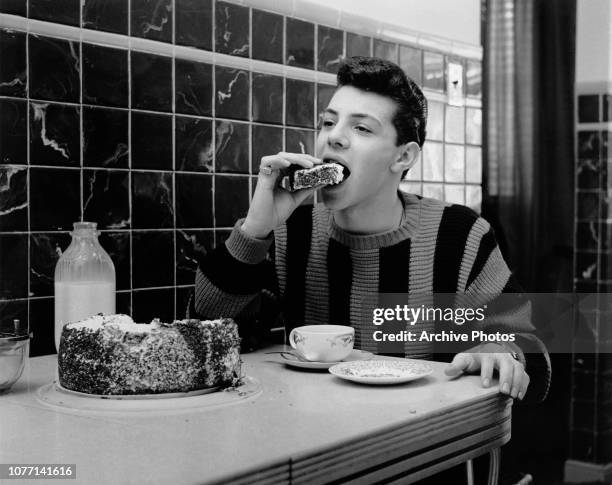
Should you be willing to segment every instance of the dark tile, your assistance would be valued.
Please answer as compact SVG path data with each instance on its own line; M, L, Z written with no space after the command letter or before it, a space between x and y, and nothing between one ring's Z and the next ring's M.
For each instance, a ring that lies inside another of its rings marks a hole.
M607 221L603 221L599 227L599 233L601 241L601 251L607 251L612 249L612 223L608 223Z
M600 133L601 141L601 157L604 159L608 159L612 158L612 150L610 145L610 141L612 141L612 132L603 131Z
M173 166L172 149L172 117L167 115L143 113L132 111L132 123L131 150L132 168L143 169L168 170L172 170Z
M198 259L204 257L214 246L214 233L211 229L204 231L176 231L176 285L193 285L195 281L195 276L198 265ZM186 308L187 301L186 299L180 307Z
M204 119L183 117L176 116L176 132L175 136L176 146L176 171L212 172L214 160L213 156L212 125L212 121Z
M128 0L82 0L82 8L83 28L112 32L127 35L128 31Z
M174 236L173 231L136 231L132 233L132 283L134 289L155 287L170 286L174 285Z
M110 168L127 168L129 151L128 146L128 111L100 108L83 107L83 165Z
M233 118L238 119L248 119L249 81L249 75L248 71L215 66L216 90L216 109L215 113L217 117Z
M285 63L287 64L310 69L314 69L314 24L300 20L291 18L286 18L286 46Z
M30 102L30 165L55 165L80 166L80 121L79 108L75 106Z
M591 400L595 398L595 392L597 388L597 383L596 374L592 373L574 372L572 381L573 385L572 392L572 397L576 399L585 400Z
M194 115L209 116L212 114L212 96L213 90L212 65L188 60L175 59L175 109L177 113L181 113Z
M262 157L277 154L283 150L283 128L253 125L252 128L252 173L258 173L258 172Z
M344 48L343 41L343 32L339 30L319 25L318 28L318 55L317 70L327 72L336 73L340 62L343 57Z
M578 159L576 173L578 188L581 189L596 189L600 188L601 182L601 169L602 165L601 160L589 158L590 159Z
M595 446L596 436L593 431L586 431L572 430L571 435L571 439L570 458L583 461L593 461L595 452Z
M27 168L23 167L5 166L0 166L0 231L28 231L28 210L27 187Z
M612 254L606 253L599 253L599 265L600 269L599 280L612 280Z
M71 241L71 237L69 233L32 233L30 237L30 296L53 296L54 292L54 277L55 267L63 251L67 249Z
M0 332L15 334L15 329L14 320L18 318L20 330L19 334L27 333L28 329L28 300L24 299L20 300L0 300Z
M177 44L196 47L200 49L208 50L212 50L212 21L213 17L212 10L212 0L175 0L176 18L176 29L175 36Z
M602 121L607 122L612 120L612 95L608 94L604 94L603 97L603 116Z
M186 174L176 173L176 226L183 228L212 228L213 224L212 175L206 175Z
M99 243L110 256L114 265L116 276L116 290L131 289L130 241L130 233L127 231L118 232L110 231L102 231L99 237Z
M256 73L253 73L252 78L253 85L252 92L252 119L256 121L281 124L283 113L283 77Z
M98 229L128 229L130 225L129 196L129 175L128 171L92 170L85 169L83 173L83 220L96 222Z
M224 121L217 121L215 126L216 136L215 171L220 172L245 173L249 173L249 125L244 123L239 123Z
M172 59L168 57L159 56L152 54L131 51L131 72L132 108L160 111L171 111L172 107Z
M132 295L132 291L118 291L116 294L116 312L119 314L132 315L132 301L131 303Z
M360 35L348 32L347 37L346 53L347 57L359 56L363 56L367 57L371 56L371 43L372 41L370 37Z
M595 431L596 402L592 400L578 400L574 399L572 403L572 414L573 418L572 427L574 429L578 429L582 431Z
M111 106L128 107L128 51L83 43L82 47L83 65L83 103Z
M253 28L252 39L252 58L259 59L278 63L282 63L283 53L283 16L259 10L252 9L252 24Z
M27 158L27 105L25 100L0 99L0 164L19 164L24 165L28 163Z
M215 230L215 234L216 246L220 246L219 245L224 243L229 237L232 231L230 230L225 229L223 230Z
M80 192L80 174L78 170L47 168L30 168L30 230L35 231L66 230L72 230L74 222L80 220L81 213L80 206L81 197Z
M575 260L575 275L582 280L592 281L596 281L598 278L598 272L597 255L592 253L583 253L577 252Z
M27 3L23 0L0 0L0 12L5 13L26 17L27 13Z
M132 316L134 320L140 323L150 323L153 319L158 318L163 322L173 322L175 313L174 304L174 288L169 289L161 289L134 291L132 297L133 305Z
M26 33L0 29L0 95L10 96L25 97L27 93L26 45Z
M317 84L317 117L326 109L330 102L332 97L335 92L336 88L335 86L322 84Z
M249 205L249 177L215 175L215 225L218 227L232 227L238 219L246 216Z
M43 20L56 23L61 23L76 26L80 26L80 0L63 0L60 2L53 0L29 0L29 17L33 19Z
M80 66L79 44L75 42L33 35L29 35L29 98L78 103L80 99Z
M131 0L131 29L130 34L134 37L139 37L163 41L164 42L172 42L172 27L173 23L172 8L172 0Z
M3 276L0 279L0 299L5 299L26 298L28 295L28 238L27 234L0 234L0 274Z
M315 138L314 131L294 129L286 129L285 138L285 151L293 153L304 153L314 155L315 150L315 146L314 142Z
M596 159L600 158L602 141L600 132L594 131L578 131L578 143L577 152L579 160L588 158L592 159Z
M188 287L177 287L175 292L176 296L176 319L180 320L186 318L186 314L189 300L194 291L193 285Z
M600 95L578 95L578 122L581 123L594 122L598 122L600 117L599 114L599 105Z
M598 434L597 439L597 450L596 463L608 463L612 462L612 431L609 425L605 430L605 431ZM600 407L602 407L602 415L610 416L611 403L600 403Z
M422 83L422 50L408 46L400 45L399 48L399 64L406 74L420 86Z
M215 51L221 53L244 57L249 57L249 11L248 7L244 7L221 1L217 1L215 13L215 30L216 34L215 43Z
M444 72L445 66L443 54L425 51L423 61L424 71L423 86L430 89L441 91L445 91L445 79Z
M286 96L285 119L287 125L299 126L313 128L314 126L314 83L300 80L286 79Z
M55 354L54 331L54 298L38 298L30 300L30 330L33 334L33 338L30 341L30 357Z
M589 250L596 251L599 246L600 237L599 224L596 220L589 222L580 222L576 223L576 248L579 250Z
M173 212L172 173L150 172L139 172L133 171L132 176L132 227L139 229L169 228L173 227Z
M467 91L467 96L482 97L482 64L477 61L468 60L467 63L466 75Z
M381 40L375 38L373 42L373 56L388 60L397 64L398 60L398 45L394 43Z

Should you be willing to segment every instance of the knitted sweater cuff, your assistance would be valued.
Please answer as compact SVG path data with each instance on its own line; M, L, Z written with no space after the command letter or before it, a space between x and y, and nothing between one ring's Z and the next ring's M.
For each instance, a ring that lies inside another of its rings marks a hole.
M253 238L240 229L245 219L238 220L225 244L228 251L235 259L244 263L251 264L257 264L265 260L273 240L273 233L264 239Z

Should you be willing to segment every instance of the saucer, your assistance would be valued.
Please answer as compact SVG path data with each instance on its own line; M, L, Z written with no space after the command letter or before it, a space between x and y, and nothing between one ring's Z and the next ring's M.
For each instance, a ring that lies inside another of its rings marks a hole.
M421 361L404 359L406 360L376 360L345 362L339 363L330 368L329 372L340 378L360 383L380 385L383 384L396 384L410 381L422 378L432 373L433 369L430 365Z
M308 361L291 352L282 352L281 357L284 363L292 367L310 369L328 369L332 366L342 362L346 363L356 361L366 361L374 356L371 352L353 349L349 355L344 359L338 362L328 362Z

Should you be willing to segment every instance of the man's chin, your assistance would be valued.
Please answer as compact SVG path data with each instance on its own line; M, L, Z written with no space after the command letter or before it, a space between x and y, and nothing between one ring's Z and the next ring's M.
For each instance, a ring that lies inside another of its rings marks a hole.
M344 197L342 195L341 187L335 186L328 186L321 189L319 193L320 198L325 206L330 209L335 210L342 209Z

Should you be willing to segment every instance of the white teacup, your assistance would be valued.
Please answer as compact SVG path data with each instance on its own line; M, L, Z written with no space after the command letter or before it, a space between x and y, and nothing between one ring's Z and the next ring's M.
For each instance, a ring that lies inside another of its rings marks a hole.
M289 343L298 354L308 361L329 362L336 362L342 360L350 354L353 348L355 331L353 327L338 325L310 325L294 328L289 335Z

